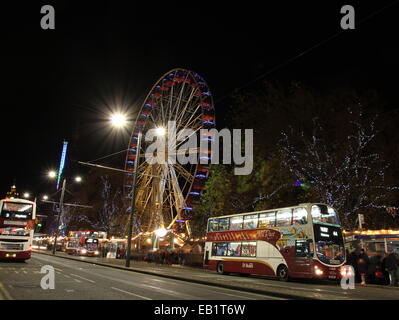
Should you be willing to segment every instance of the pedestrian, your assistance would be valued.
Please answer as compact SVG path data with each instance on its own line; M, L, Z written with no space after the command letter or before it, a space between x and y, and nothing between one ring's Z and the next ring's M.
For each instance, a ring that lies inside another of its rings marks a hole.
M364 248L363 250L362 248L361 251L357 261L358 269L359 273L361 277L361 285L366 285L366 276L368 269L368 267L370 263L369 258L365 252Z
M392 249L389 249L387 255L385 259L385 267L389 274L390 286L396 286L397 284L397 275L399 264L398 260L395 254Z

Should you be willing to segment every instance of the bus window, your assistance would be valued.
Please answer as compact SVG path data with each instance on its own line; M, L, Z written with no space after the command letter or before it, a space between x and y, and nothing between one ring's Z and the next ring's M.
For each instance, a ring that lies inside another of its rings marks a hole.
M296 240L295 243L295 249L296 257L308 257L310 253L309 248L309 244L307 240Z
M238 230L242 229L243 223L243 216L238 216L234 217L231 217L230 220L230 230Z
M293 225L307 224L307 210L304 208L295 208L293 211Z
M213 232L218 231L218 219L211 219L210 221L209 219L208 232Z
M212 255L215 256L223 256L227 255L227 243L213 243L212 251Z
M209 220L208 227L208 232L212 232L228 230L229 228L229 218L221 218L217 219L218 218Z
M241 254L241 243L239 242L230 242L232 243L228 243L228 247L227 254L229 256L240 256Z
M275 212L270 212L266 213L260 213L259 216L258 228L263 228L274 227L275 225Z
M258 215L254 214L256 215L248 215L244 216L244 229L253 229L257 227L258 223Z
M229 230L229 218L222 218L218 219L219 223L218 222L219 227L219 231Z
M329 207L325 205L313 205L311 211L313 222L317 222L335 224L339 224L339 222L336 213L333 208Z
M292 210L290 209L283 209L285 210L281 210L277 211L276 220L276 226L289 226L291 225L292 215Z
M256 256L256 242L242 242L241 247L241 256L254 257Z

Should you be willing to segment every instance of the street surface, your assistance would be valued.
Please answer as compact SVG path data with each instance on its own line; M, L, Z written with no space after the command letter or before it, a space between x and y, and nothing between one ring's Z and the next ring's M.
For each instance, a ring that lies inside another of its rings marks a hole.
M10 262L0 262L0 299L12 299L19 300L36 299L40 300L63 299L93 300L97 299L104 300L196 300L243 300L276 299L270 296L202 285L168 279L100 266L45 255L33 254L33 258L24 263ZM55 270L55 289L43 290L40 285L41 278L45 275L40 272L42 265L52 265Z
M123 300L129 299L146 300L197 300L201 299L212 300L240 300L281 299L281 294L294 295L299 298L351 300L352 299L399 299L399 289L372 285L363 287L357 284L355 290L344 290L335 282L300 281L282 282L257 276L219 275L212 271L178 266L174 267L136 262L132 261L132 267L139 271L156 273L154 275L102 266L94 264L112 261L113 265L123 265L124 260L94 258L90 257L78 257L74 260L34 253L32 259L24 263L10 262L0 262L0 299L90 299ZM44 274L39 273L42 265L52 265L55 270L55 289L43 290L40 285L40 281ZM215 286L211 284L231 285L242 289L234 290ZM193 280L207 281L209 285L189 282ZM188 280L184 281L167 278L169 276L181 277ZM249 292L249 290L263 290L265 294ZM56 255L66 256L61 252ZM89 261L94 263L81 262Z

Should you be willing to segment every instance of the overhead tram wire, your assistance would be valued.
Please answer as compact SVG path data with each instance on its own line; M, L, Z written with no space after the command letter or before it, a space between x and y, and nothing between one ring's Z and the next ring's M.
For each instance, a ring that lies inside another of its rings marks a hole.
M87 163L93 163L100 160L110 157L114 156L115 155L120 154L127 151L129 149L123 149L123 150L113 153L109 155L104 156L90 161L87 161Z
M234 91L238 91L265 77L271 73L285 66L306 54L320 46L326 43L340 35L347 30L341 30L336 33L321 41L300 53L277 65L273 67L264 73L258 76L241 86L232 90L231 92L215 100L215 103L219 102L231 95ZM358 26L372 17L380 13L384 10L398 3L399 0L395 0L389 4L371 13L367 16L360 20L355 24Z

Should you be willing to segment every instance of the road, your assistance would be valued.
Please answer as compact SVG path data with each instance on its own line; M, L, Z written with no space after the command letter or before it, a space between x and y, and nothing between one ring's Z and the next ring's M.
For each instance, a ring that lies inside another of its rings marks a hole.
M373 286L362 287L357 284L355 290L344 290L337 284L333 282L298 281L288 282L282 282L257 276L243 277L235 275L227 276L219 275L212 271L193 268L185 268L163 267L159 265L134 263L134 267L142 271L173 276L184 277L187 281L179 280L131 271L122 270L80 261L34 253L32 259L24 263L8 262L0 262L0 299L72 299L85 300L89 299L106 300L222 300L275 300L288 295L295 295L302 298L345 300L392 299L399 300L399 288L392 288ZM39 284L44 275L39 272L44 265L52 265L55 270L55 289L43 290ZM237 290L189 282L193 279L224 285L232 285L243 289ZM102 262L100 258L80 257L76 259L94 262ZM251 293L249 289L266 290L266 294Z
M60 299L89 300L208 300L241 300L280 299L270 296L233 290L169 279L134 272L115 269L56 257L34 254L32 259L24 263L10 262L0 262L0 299L31 300L56 300ZM43 265L52 265L55 270L55 289L42 290L40 283L43 276L40 272Z

